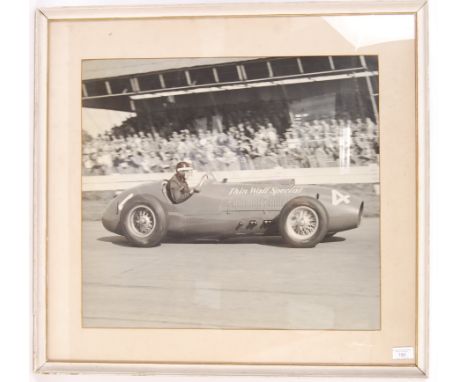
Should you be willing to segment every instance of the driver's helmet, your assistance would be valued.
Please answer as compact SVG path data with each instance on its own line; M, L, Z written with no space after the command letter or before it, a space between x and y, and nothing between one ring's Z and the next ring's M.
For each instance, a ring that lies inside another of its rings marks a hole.
M188 176L192 175L193 171L193 169L189 162L181 161L183 162L179 162L176 166L176 172L184 176Z

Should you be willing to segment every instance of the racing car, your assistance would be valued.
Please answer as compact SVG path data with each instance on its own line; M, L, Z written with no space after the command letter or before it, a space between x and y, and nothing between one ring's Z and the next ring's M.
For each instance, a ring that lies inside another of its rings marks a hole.
M360 224L364 207L363 201L337 189L311 185L298 185L292 180L249 182L228 182L228 178L219 181L211 173L203 174L198 187L200 192L194 194L182 203L174 204L169 193L168 180L155 181L128 189L115 196L103 213L102 222L107 230L125 237L136 246L145 247L157 246L168 237L183 237L225 239L230 237L263 235L268 236L281 236L286 244L293 247L314 247L326 237L331 236L338 232L357 228Z

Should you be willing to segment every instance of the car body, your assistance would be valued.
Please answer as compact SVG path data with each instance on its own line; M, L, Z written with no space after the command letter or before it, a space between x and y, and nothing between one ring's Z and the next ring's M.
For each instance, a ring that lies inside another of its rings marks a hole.
M206 174L199 193L195 193L187 200L178 204L173 204L167 194L167 181L157 181L140 185L124 191L115 197L106 208L102 218L103 225L107 230L125 236L137 246L157 246L166 236L177 236L205 238L222 238L246 235L281 235L291 246L312 247L329 235L359 227L364 207L363 201L337 189L310 185L296 185L293 180L288 180L269 182L237 182L217 181L212 175Z

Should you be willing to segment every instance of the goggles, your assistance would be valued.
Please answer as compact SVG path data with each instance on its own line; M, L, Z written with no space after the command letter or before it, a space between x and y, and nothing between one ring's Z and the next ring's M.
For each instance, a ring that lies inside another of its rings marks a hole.
M177 173L184 174L182 175L186 176L190 177L193 173L193 168L191 167L182 167L178 169L177 168Z

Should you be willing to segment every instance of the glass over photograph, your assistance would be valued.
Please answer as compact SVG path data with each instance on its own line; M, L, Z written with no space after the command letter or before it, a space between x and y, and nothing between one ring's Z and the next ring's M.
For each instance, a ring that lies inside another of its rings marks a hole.
M83 60L82 65L82 326L89 328L164 328L380 330L379 72L377 56L333 56Z

